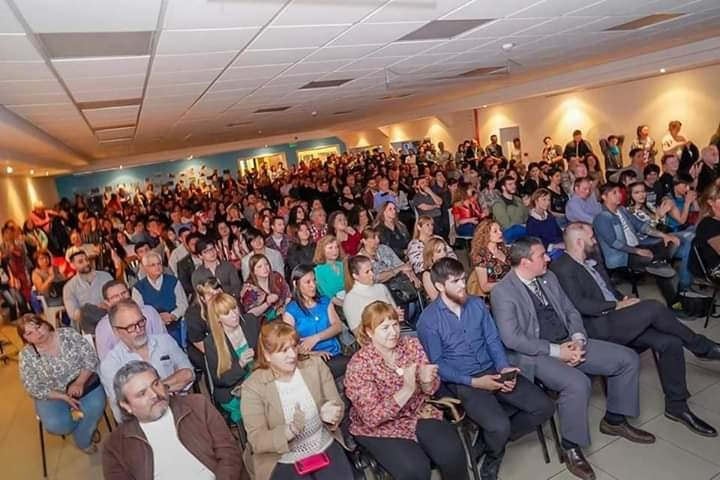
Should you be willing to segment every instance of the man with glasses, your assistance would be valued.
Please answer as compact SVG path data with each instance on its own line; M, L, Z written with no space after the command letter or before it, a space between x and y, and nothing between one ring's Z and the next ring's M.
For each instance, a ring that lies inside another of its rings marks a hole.
M215 244L205 238L201 238L196 243L195 250L201 260L201 264L197 268L192 275L192 282L193 288L212 277L217 278L225 292L229 294L238 297L242 285L238 273L234 266L229 262L225 261L219 259Z
M98 324L95 331L95 340L97 353L101 361L115 346L120 340L115 334L110 324L109 315L105 315ZM112 280L103 286L102 291L103 297L109 309L122 300L127 300L131 298L131 294L126 284L120 280ZM146 326L147 333L152 335L157 334L167 333L166 327L156 309L149 305L140 304L140 308L147 321Z
M185 347L186 328L183 322L183 317L188 307L188 301L184 289L175 276L163 272L162 258L156 252L152 251L143 256L142 263L147 276L136 283L132 290L132 298L139 304L151 305L157 310L170 335L176 340L181 347Z
M117 371L124 365L133 360L141 360L150 363L158 372L166 388L171 394L187 391L190 387L194 379L193 368L187 356L170 335L166 334L147 335L146 330L147 321L143 314L141 309L132 299L121 299L110 309L109 317L113 332L121 340L103 359L100 366L100 376L115 418L119 423L123 420L121 411L117 404L113 387L113 380Z

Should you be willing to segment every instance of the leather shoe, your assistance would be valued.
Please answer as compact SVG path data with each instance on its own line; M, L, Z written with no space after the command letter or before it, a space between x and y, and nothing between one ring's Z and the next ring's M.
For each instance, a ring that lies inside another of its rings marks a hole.
M600 432L607 435L620 436L634 443L647 444L655 443L656 439L654 435L646 431L634 427L626 421L618 425L609 424L604 418L600 424L599 428Z
M696 357L703 360L720 360L720 344L714 342L708 351L701 354L696 354Z
M670 413L666 411L664 415L670 420L681 423L693 432L699 435L707 437L717 437L718 433L716 429L698 417L688 409L686 411L679 413Z
M572 448L564 451L565 464L570 473L583 480L595 480L596 476L594 471L589 463L584 456L583 451L579 448Z

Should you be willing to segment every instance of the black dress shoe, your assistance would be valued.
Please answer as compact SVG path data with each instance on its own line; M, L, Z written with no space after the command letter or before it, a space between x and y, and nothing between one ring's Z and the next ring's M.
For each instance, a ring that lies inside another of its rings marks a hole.
M594 471L589 463L584 456L583 451L579 448L572 448L564 451L565 465L570 473L583 480L595 480L596 476Z
M696 357L703 360L720 360L720 344L714 342L708 351L701 354L696 354Z
M693 432L699 435L707 437L717 437L718 433L716 429L698 417L689 410L679 413L675 413L665 412L665 417L673 421L681 423Z
M480 471L481 476L481 480L497 480L500 467L504 455L500 455L499 457L495 457L488 454L484 459Z
M656 439L652 433L643 430L632 426L626 421L617 425L612 425L603 419L600 424L599 428L600 432L607 435L620 436L634 443L647 444L655 443Z

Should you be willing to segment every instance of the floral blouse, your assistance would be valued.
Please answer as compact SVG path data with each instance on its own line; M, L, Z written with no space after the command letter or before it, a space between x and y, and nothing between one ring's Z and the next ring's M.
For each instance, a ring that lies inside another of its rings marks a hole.
M419 381L415 392L403 407L399 406L393 396L403 387L403 378L388 366L377 349L371 344L363 347L353 356L348 364L344 380L345 392L352 405L350 412L350 432L356 436L404 438L410 440L416 440L416 431L417 421L422 418L442 419L442 413L426 403L431 395L422 392ZM401 336L395 349L397 366L401 368L416 362L418 366L430 363L418 339L414 337ZM431 392L436 392L440 385L440 377L436 375L433 381Z
M262 316L269 321L276 319L282 312L287 301L291 296L289 287L281 274L272 270L268 282L270 292L279 296L277 302L269 307ZM263 303L268 294L263 289L247 280L240 292L240 302L245 313Z
M26 391L35 399L47 399L50 392L55 391L65 392L68 384L75 380L82 370L96 371L99 361L93 346L84 338L72 328L58 328L56 332L58 339L58 356L52 356L37 352L33 345L29 344L24 347L19 356L19 365L20 377Z
M474 267L480 266L486 268L488 279L488 281L493 282L499 281L510 271L511 267L509 262L510 254L508 247L503 242L498 245L498 250L505 255L506 261L504 262L497 258L485 247L482 248L477 252L472 255L471 262Z

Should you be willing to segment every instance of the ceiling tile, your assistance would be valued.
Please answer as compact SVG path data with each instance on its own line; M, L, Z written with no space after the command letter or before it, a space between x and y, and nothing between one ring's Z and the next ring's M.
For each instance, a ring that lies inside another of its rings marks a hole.
M363 23L354 26L339 38L332 43L332 47L339 46L356 45L383 44L394 41L424 25L424 22L400 22L396 23L385 23L381 24Z
M88 121L94 129L108 127L116 125L125 125L136 122L139 105L129 106L105 108L101 109L87 110L83 112Z
M22 27L15 17L14 13L10 9L4 0L0 2L0 33L25 33Z
M259 27L265 25L282 6L286 0L244 0L222 1L194 0L170 0L165 17L164 29L199 29L248 27L255 26Z
M263 31L259 37L252 43L251 47L253 50L258 49L281 49L291 45L296 48L315 47L320 47L349 27L345 25L322 25L320 26L274 27L270 27Z
M227 81L239 79L255 79L264 78L269 79L286 69L290 64L285 65L262 65L252 66L232 67L223 74L220 80L223 81Z
M64 91L59 83L55 79L49 80L39 80L30 79L26 80L12 80L0 81L0 92L6 92L12 94L30 95L37 94L64 94ZM0 67L0 76L2 76L3 69ZM59 103L57 102L44 102L47 103Z
M121 138L132 137L135 132L135 126L130 127L114 128L99 130L95 132L96 137L100 140L109 140Z
M374 14L366 21L371 22L395 22L418 21L426 21L433 20L468 2L470 0L418 0L410 2L406 0L394 0Z
M81 92L120 89L128 89L140 87L144 86L145 74L139 75L130 75L106 77L98 77L94 78L86 77L82 77L65 79L65 82L71 92Z
M442 17L445 20L450 20L492 18L501 18L515 13L537 2L534 0L506 0L494 2L489 2L485 0L474 0L474 1L456 10L450 14Z
M236 51L219 51L217 52L206 52L193 54L165 55L156 55L153 62L152 73L161 72L176 72L190 70L223 69L237 53Z
M381 57L375 58L367 57L347 65L340 69L340 71L359 70L377 68L382 68L392 64L406 59L408 57L402 56L398 56L394 57Z
M525 29L532 27L547 20L534 18L530 19L526 18L513 18L509 19L502 19L482 26L462 36L463 39L482 37L500 37L508 35L513 35L518 33Z
M317 50L308 60L313 61L348 60L353 60L364 56L378 49L380 44L373 45L337 46L339 47L330 46Z
M205 82L208 84L214 79L215 79L222 70L220 69L212 69L210 70L187 71L173 72L153 72L150 77L149 84L153 86L192 83L200 83Z
M69 59L60 59L52 60L53 65L63 79L83 77L94 77L124 75L145 75L149 60L149 56L140 56L138 57L117 57L95 58Z
M7 105L37 104L56 103L65 102L70 101L65 93L26 94L22 94L10 92L4 89L0 83L0 104Z
M104 32L151 31L156 29L161 0L122 0L121 4L98 0L75 0L71 1L53 0L15 0L16 4L33 31L39 33L62 32Z
M284 74L267 82L266 87L284 86L288 90L299 87L309 82L318 78L318 74L314 73L307 73L309 74L291 75L286 75Z
M180 95L198 95L204 91L208 87L208 83L192 83L186 84L162 85L148 86L148 93L156 97L160 97Z
M467 38L457 39L445 42L424 52L432 54L438 53L451 54L460 53L482 46L493 38L479 38Z
M54 80L54 76L45 64L41 62L0 62L0 81L9 80Z
M591 16L605 16L609 14L613 16L619 16L636 15L639 17L646 15L657 13L653 8L652 3L656 0L635 0L631 1L625 0L604 0L606 1L589 4L587 7L579 9L573 12L574 15ZM622 23L633 20L631 17L627 19L622 19L617 23Z
M512 15L513 18L525 18L554 17L564 15L602 0L544 0Z
M273 25L311 25L334 24L346 24L358 22L383 4L386 0L372 0L337 2L332 3L314 0L295 0L273 21Z
M269 78L244 78L240 77L232 80L223 80L221 76L221 79L214 84L214 88L221 90L228 90L246 88L255 88L266 82Z
M313 52L315 48L293 48L291 49L263 50L246 50L238 57L234 64L236 66L268 65L279 64L286 64L293 63L303 58Z
M399 42L393 43L371 54L370 57L386 57L399 56L414 55L425 51L435 46L437 46L443 43L443 41L421 41L419 42Z
M303 62L290 67L285 73L290 75L301 74L310 74L314 73L319 76L324 73L331 72L339 68L348 63L348 60L334 60L336 61L312 62Z
M42 58L27 37L23 34L0 34L0 62L9 61L42 61Z
M235 29L175 30L164 30L161 35L157 50L157 54L179 54L226 51L239 51L244 48L256 33L259 28L239 28Z
M118 99L141 98L143 94L143 85L137 85L133 88L129 88L105 90L73 91L72 94L74 99L78 102L91 102Z

